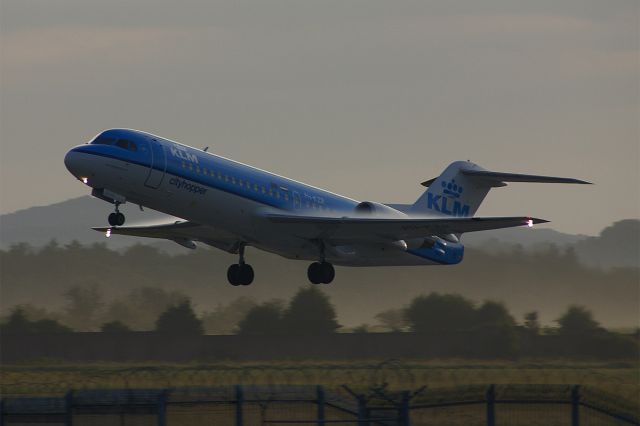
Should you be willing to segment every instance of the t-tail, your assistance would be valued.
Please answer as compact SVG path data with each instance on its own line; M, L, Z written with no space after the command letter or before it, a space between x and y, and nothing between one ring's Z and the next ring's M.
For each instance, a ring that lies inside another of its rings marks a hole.
M421 184L428 188L412 206L409 212L416 215L462 217L473 217L491 188L506 186L508 182L570 183L575 184L589 184L590 182L569 178L497 172L489 171L469 161L456 161L451 164L436 178L425 181Z

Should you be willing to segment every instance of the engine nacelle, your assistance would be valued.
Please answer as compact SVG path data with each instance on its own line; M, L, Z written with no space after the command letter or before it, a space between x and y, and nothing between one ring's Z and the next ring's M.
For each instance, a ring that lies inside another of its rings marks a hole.
M386 205L380 203L372 202L365 201L358 204L355 208L355 213L360 216L392 217L406 217L407 215L397 210Z

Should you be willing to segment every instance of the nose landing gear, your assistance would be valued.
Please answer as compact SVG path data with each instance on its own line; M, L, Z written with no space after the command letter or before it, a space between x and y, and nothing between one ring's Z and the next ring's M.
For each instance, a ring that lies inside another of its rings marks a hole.
M254 277L254 273L253 269L250 265L245 263L244 258L244 245L240 245L239 252L239 264L233 264L228 268L227 275L228 280L230 284L234 286L243 285L250 285L253 281Z
M109 214L108 219L108 223L112 226L122 226L125 222L125 218L124 214L119 211L119 204L121 203L116 203L115 206L115 212Z

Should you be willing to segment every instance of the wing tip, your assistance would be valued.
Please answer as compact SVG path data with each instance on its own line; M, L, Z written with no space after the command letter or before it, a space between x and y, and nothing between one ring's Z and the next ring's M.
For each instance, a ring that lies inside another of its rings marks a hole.
M527 217L527 224L532 224L530 225L537 224L548 223L551 221L545 219L529 217L528 219Z

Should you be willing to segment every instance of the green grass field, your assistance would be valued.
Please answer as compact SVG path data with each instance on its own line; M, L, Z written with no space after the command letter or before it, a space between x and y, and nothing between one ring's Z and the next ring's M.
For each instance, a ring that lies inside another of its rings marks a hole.
M603 362L535 361L507 362L503 361L435 360L405 360L324 362L320 361L246 362L219 362L203 364L119 363L82 363L74 364L42 361L33 363L2 365L0 383L2 395L58 395L70 389L192 387L242 385L320 385L335 387L346 384L355 388L364 388L385 383L392 389L416 389L425 385L431 388L436 388L491 384L577 384L584 385L636 401L640 396L640 362L607 363Z

